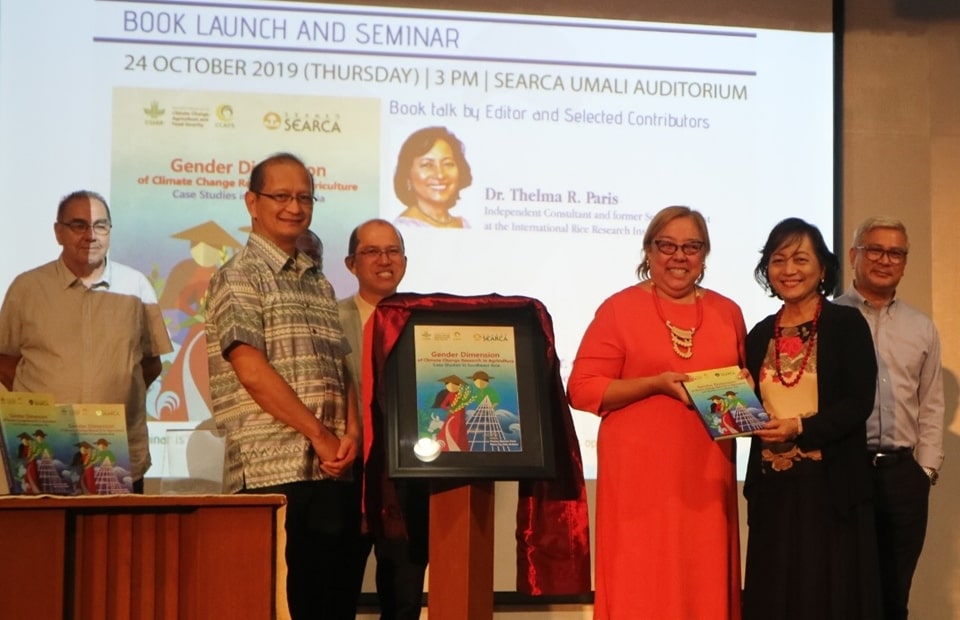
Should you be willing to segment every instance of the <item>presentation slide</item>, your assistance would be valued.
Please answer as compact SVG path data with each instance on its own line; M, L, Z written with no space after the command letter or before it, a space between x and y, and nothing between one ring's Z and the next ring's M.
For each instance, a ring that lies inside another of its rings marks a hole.
M203 313L209 276L246 242L250 222L242 200L253 164L278 150L301 156L314 174L318 199L311 226L324 242L324 270L340 298L354 294L357 283L342 263L353 226L374 216L397 222L405 238L409 267L401 291L523 295L542 300L553 317L562 373L568 374L582 334L601 301L635 282L643 235L653 214L667 205L689 205L707 216L712 244L704 285L739 302L749 327L778 307L752 278L766 232L783 217L800 216L820 226L828 240L833 235L833 34L716 26L278 2L132 2L121 0L16 0L0 4L0 177L5 197L0 293L17 274L58 256L52 227L57 200L74 189L89 188L105 194L113 212L110 257L143 271L154 284L175 348L148 396L154 466L149 475L160 476L169 465L163 448L170 433L210 423ZM450 147L432 171L413 170L408 154L423 129ZM596 415L574 412L588 478L596 476ZM459 196L447 213L411 221L409 209L421 192ZM669 338L664 325L651 324L649 338Z

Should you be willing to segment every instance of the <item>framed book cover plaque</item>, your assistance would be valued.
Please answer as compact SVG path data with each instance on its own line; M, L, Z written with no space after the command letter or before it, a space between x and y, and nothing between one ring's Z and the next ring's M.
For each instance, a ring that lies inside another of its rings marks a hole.
M536 315L530 308L443 310L414 309L384 366L387 460L389 477L431 477L489 479L545 479L554 477L550 386L546 369L546 340Z

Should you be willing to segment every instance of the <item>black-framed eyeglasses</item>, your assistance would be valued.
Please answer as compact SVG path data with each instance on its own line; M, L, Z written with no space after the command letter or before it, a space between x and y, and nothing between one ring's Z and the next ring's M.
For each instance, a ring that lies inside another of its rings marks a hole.
M890 263L898 265L904 263L908 254L908 250L901 248L884 248L880 246L855 246L857 250L862 252L870 261L879 262L885 255Z
M104 236L109 235L112 227L109 221L101 220L91 223L85 220L79 219L76 219L65 222L61 221L56 222L60 225L66 227L76 234L87 234L92 228L94 233L100 236Z
M312 207L318 198L312 194L304 194L276 193L275 194L253 191L256 195L268 198L282 205L286 205L295 199L300 206L305 207Z
M388 259L392 261L401 258L403 255L403 248L396 246L392 246L384 248L372 247L366 247L356 252L355 256L365 260L377 260L382 255L386 255Z
M678 249L681 249L684 255L691 256L695 255L701 252L705 246L705 243L701 241L693 241L680 244L667 240L658 239L653 241L653 243L661 254L668 255L674 255Z

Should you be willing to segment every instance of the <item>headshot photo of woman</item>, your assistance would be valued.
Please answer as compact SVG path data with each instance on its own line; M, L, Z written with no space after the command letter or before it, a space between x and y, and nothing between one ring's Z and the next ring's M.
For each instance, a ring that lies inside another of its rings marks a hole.
M453 216L450 212L456 205L460 197L460 191L472 185L471 169L465 158L463 145L458 138L444 127L428 127L415 132L407 138L400 149L394 176L394 188L396 196L407 207L394 221L395 225L408 226L452 228L470 228L464 217Z

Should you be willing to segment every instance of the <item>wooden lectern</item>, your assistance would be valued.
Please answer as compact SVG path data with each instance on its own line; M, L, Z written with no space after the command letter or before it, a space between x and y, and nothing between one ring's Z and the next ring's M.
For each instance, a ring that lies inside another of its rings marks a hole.
M494 480L468 482L432 482L430 505L428 618L456 618L466 620L489 620L493 614Z
M4 560L0 565L0 583L4 584L0 604L0 618L101 620L105 618L203 620L211 618L272 618L275 611L275 573L277 514L285 499L277 495L158 496L118 495L69 497L33 497L15 496L0 498L0 547Z

